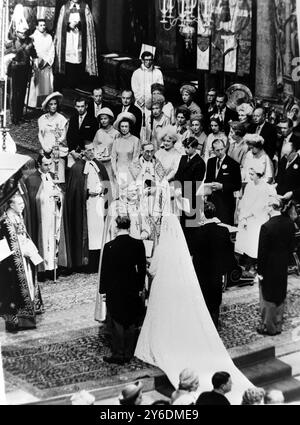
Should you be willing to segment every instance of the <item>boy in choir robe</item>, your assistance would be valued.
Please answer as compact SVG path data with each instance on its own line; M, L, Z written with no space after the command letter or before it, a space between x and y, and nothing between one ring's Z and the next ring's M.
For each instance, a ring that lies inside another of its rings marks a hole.
M92 141L86 141L85 148L82 159L78 159L74 165L70 168L66 192L66 200L68 220L70 236L70 245L72 264L73 268L94 273L98 271L99 260L104 226L104 222L109 204L111 193L109 178L105 166L94 157L94 146Z

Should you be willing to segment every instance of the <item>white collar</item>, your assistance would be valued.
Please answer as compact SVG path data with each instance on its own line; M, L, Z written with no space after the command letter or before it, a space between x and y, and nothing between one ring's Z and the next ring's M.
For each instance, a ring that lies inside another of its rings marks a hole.
M188 157L188 160L191 161L197 154L197 152L196 152L190 157Z

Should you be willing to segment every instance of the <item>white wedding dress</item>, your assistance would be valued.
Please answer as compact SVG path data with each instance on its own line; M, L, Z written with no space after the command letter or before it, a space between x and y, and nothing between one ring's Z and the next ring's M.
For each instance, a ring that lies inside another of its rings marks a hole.
M160 239L150 266L150 274L155 275L152 285L146 315L136 347L135 356L141 360L158 367L165 373L174 387L178 387L180 372L187 367L193 369L199 373L199 386L198 393L212 390L211 378L216 371L227 371L231 375L233 384L231 393L225 394L231 403L240 405L243 393L247 388L254 386L248 380L234 365L212 321L204 300L181 227L175 215L163 216Z

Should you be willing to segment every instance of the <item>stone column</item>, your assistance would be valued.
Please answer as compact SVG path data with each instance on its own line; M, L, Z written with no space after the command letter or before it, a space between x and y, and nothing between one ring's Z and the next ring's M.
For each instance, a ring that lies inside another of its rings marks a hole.
M257 0L257 25L256 48L256 82L255 89L256 95L268 99L276 98L276 54L275 21L275 11L274 0Z

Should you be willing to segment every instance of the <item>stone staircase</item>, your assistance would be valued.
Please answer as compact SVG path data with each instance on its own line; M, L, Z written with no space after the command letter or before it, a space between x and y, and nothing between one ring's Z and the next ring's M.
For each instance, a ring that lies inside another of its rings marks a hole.
M275 357L275 347L273 346L252 353L240 356L233 360L235 364L252 383L257 386L262 387L266 390L273 389L281 390L285 397L285 402L291 402L296 400L300 400L300 382L292 376L292 367L286 363Z
M251 353L239 356L233 359L233 362L252 383L257 386L262 387L266 390L273 389L277 389L282 391L286 402L289 403L300 399L300 381L296 379L292 376L292 367L286 363L276 358L275 353L275 347L271 346ZM150 377L146 376L142 378L144 386L143 392L148 398L151 401L170 397L174 389L164 374L159 372ZM96 400L95 404L100 405L104 405L108 404L113 405L118 404L117 398L124 386L124 384L88 391L94 395ZM28 404L41 405L66 405L70 404L70 394L64 396L56 397L46 400L41 400Z

